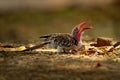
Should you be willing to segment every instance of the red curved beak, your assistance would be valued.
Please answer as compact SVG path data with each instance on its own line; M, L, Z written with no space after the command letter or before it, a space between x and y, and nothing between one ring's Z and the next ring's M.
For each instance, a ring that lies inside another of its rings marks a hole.
M86 27L84 26L86 25L90 22L86 21L81 23L80 23L78 27L79 31L79 33L80 35L83 31L94 28L92 26Z

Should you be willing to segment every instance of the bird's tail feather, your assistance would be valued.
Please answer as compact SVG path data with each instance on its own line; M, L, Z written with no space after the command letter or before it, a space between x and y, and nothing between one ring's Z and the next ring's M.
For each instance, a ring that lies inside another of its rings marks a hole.
M52 35L43 35L38 38L48 38Z
M42 43L42 44L31 47L24 50L21 52L28 51L29 51L37 49L44 46L45 45L50 44L50 42L46 42Z

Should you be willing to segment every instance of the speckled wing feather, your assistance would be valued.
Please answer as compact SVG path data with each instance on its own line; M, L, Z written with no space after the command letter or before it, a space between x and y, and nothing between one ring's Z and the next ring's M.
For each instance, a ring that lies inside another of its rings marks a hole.
M39 38L45 38L45 41L50 42L54 45L56 46L65 47L70 47L78 44L77 40L72 37L68 32L68 34L64 33L54 33L56 34L51 34L42 36Z

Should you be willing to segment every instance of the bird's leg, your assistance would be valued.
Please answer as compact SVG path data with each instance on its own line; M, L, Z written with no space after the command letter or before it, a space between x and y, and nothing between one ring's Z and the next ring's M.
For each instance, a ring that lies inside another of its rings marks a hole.
M59 46L58 45L57 50L58 53L62 53L63 52L63 48Z

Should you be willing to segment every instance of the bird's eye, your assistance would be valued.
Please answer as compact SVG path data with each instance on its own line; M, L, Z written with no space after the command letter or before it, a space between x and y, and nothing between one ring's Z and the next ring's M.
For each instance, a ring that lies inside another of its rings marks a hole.
M77 27L75 30L75 32L78 32L79 31Z

